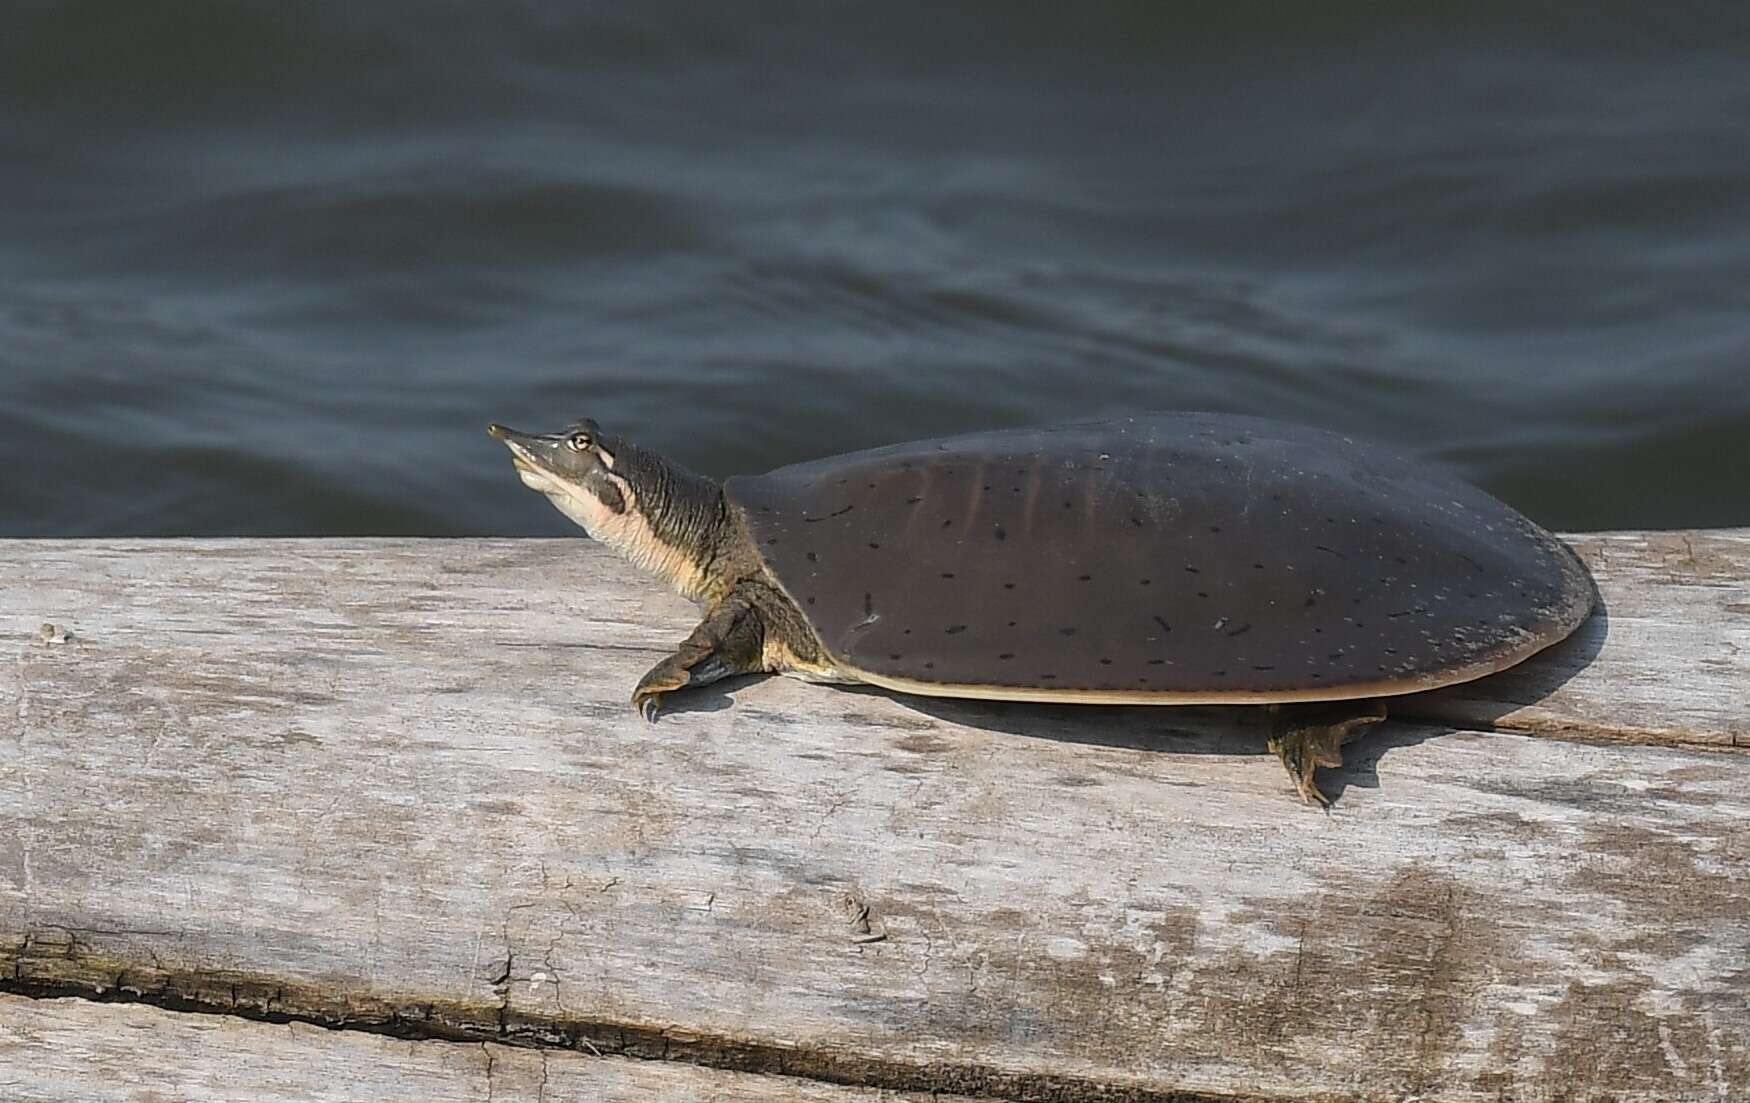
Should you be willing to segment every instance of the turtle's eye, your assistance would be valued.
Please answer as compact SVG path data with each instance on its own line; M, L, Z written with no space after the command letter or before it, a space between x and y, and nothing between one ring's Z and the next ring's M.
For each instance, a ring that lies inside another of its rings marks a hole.
M565 439L565 447L574 452L581 453L589 450L592 444L591 436L587 432L579 431L571 434Z

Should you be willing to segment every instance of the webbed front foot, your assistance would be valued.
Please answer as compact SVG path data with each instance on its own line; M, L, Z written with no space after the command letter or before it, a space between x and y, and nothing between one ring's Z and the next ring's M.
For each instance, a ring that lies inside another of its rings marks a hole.
M1386 719L1386 709L1383 701L1359 702L1349 714L1335 713L1327 706L1309 708L1294 706L1272 706L1273 731L1268 741L1269 749L1280 758L1305 803L1326 808L1331 802L1316 785L1315 776L1319 768L1339 768L1343 763L1341 745L1360 737L1368 728Z
M642 677L631 698L632 707L648 722L654 723L660 714L664 696L688 686L700 686L735 675L762 671L763 625L756 611L745 601L733 595L713 609L687 639Z

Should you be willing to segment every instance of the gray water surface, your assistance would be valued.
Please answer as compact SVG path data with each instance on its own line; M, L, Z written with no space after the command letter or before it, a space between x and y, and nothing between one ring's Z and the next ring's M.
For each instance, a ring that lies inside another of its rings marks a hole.
M0 535L569 532L569 523L519 485L486 421L543 429L583 415L702 471L722 476L903 439L1152 408L1213 409L1275 416L1367 435L1442 461L1550 525L1567 528L1750 524L1750 21L1737 6L1609 4L1527 16L1523 5L1473 6L1463 15L1343 4L1191 15L1164 4L282 4L24 0L0 37Z

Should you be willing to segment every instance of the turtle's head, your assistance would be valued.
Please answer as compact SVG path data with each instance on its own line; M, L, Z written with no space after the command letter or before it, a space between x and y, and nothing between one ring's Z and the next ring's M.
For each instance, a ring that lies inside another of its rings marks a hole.
M594 420L575 421L562 432L551 434L526 433L496 424L488 426L488 433L508 446L515 467L525 485L548 496L553 504L597 539L606 540L610 528L628 512L628 500L638 498L626 475L615 472L620 457L616 444L604 438Z
M555 506L589 534L637 564L653 571L691 598L705 597L715 586L715 565L727 535L727 513L719 486L625 440L603 433L594 420L582 419L553 434L526 433L493 423L487 433L507 445L523 484L546 495Z

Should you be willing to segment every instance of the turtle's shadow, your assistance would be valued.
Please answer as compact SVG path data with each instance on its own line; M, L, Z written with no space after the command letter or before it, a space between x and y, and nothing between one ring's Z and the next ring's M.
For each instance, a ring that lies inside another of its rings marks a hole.
M1204 707L1121 706L1036 703L905 695L870 686L846 685L819 688L824 692L882 696L910 710L952 724L1073 744L1180 754L1240 754L1274 757L1266 746L1272 723L1268 710L1260 706ZM1318 774L1320 789L1335 803L1350 786L1373 790L1381 785L1377 765L1386 753L1462 729L1491 730L1503 716L1546 700L1596 659L1609 633L1609 611L1599 597L1590 618L1566 640L1501 673L1445 689L1386 698L1390 719L1343 747L1344 765ZM734 694L765 677L756 675L728 679L672 698L669 712L717 712L732 706Z
M736 706L735 696L743 690L774 676L756 673L731 676L702 686L691 687L666 695L662 701L661 716L667 718L697 713L719 713Z
M1523 662L1497 674L1469 682L1400 698L1393 715L1402 719L1489 731L1512 712L1540 705L1594 663L1604 646L1610 631L1610 612L1601 595L1596 596L1591 616L1568 637Z
M904 698L907 708L949 723L1072 744L1185 755L1255 755L1279 775L1286 795L1293 797L1292 785L1266 744L1274 724L1270 712L1262 706L1200 707L1044 705L1027 703L936 698ZM1400 724L1385 722L1344 747L1344 766L1319 772L1320 788L1334 803L1348 787L1376 788L1380 785L1377 765L1386 750L1414 745L1452 729Z
M1268 710L1260 706L1179 707L1054 704L901 695L873 686L839 685L814 687L817 692L883 698L910 711L953 725L1078 745L1179 754L1258 756L1262 760L1275 758L1266 745L1273 724ZM1334 802L1348 786L1378 787L1377 763L1385 750L1418 743L1446 730L1387 723L1345 747L1345 766L1319 774L1320 787ZM728 679L675 695L665 703L664 716L720 712L733 706L741 691L765 679L763 674ZM1285 794L1294 795L1287 777L1282 775Z

